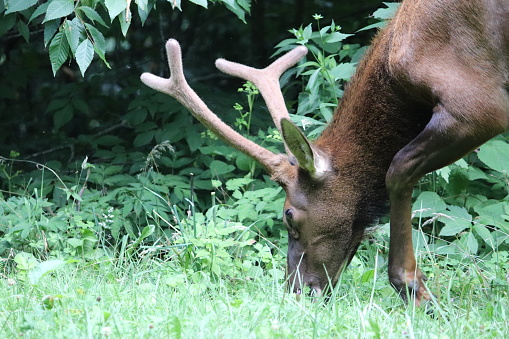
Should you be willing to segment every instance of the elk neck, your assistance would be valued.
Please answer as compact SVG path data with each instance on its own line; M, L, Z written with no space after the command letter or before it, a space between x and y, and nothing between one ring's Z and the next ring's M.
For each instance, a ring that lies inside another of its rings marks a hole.
M348 86L330 124L314 144L322 149L331 159L337 181L335 184L336 190L348 189L355 192L349 192L348 196L353 197L350 210L355 211L354 228L363 229L371 224L373 220L387 212L388 200L385 183L386 173L395 154L421 132L431 117L433 105L417 93L418 89L411 89L403 84L390 70L388 62L390 50L388 41L390 34L379 34L358 67L357 71ZM420 98L419 100L409 98Z

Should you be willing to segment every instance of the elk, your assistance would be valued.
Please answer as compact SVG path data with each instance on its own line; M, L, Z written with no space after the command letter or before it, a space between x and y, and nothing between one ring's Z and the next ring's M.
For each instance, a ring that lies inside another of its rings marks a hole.
M283 214L283 220L288 230L289 244L287 260L288 276L293 285L293 292L300 293L306 287L319 294L335 286L341 272L351 261L367 227L379 216L390 211L389 282L406 302L409 296L417 306L433 297L425 286L426 277L417 266L412 246L411 199L413 187L422 176L458 160L498 134L509 129L509 68L509 2L505 0L404 0L391 22L377 34L349 84L330 124L316 141L310 142L290 120L279 84L279 76L304 57L307 51L303 46L297 47L261 70L220 59L215 64L223 72L252 82L257 86L284 141L286 154L276 154L241 136L212 113L184 79L180 48L177 40L169 40L166 45L171 75L168 80L145 72L140 78L147 86L176 98L205 126L226 142L259 162L286 193Z

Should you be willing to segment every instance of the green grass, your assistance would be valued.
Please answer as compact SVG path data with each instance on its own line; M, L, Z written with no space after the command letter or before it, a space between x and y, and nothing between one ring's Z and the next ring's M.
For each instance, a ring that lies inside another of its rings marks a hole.
M434 306L434 316L427 315L425 308L406 307L388 285L383 264L375 270L365 269L370 265L356 258L351 268L346 271L332 300L327 303L306 298L296 299L294 295L286 293L282 277L283 265L271 271L255 270L256 274L231 276L213 280L208 273L200 272L185 273L171 262L162 262L152 258L133 263L106 261L86 266L71 264L45 275L34 285L20 272L0 280L0 338L7 338L197 338L429 338L509 338L509 302L507 287L497 288L480 284L476 265L468 265L462 270L458 267L445 271L431 266L433 278L429 285L440 297L440 303Z

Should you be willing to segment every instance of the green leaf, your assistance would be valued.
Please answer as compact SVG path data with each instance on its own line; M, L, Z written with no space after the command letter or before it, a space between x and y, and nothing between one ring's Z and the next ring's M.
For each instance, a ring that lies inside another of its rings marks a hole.
M16 21L16 14L9 14L4 16L0 15L0 36L2 35L11 29L14 25Z
M39 6L32 14L28 22L30 23L33 20L39 16L46 13L48 5L51 3L47 2Z
M45 18L42 23L44 23L48 21L65 17L71 14L74 10L74 0L53 0L49 5L47 9Z
M476 224L472 227L478 235L493 249L495 249L496 245L493 237L491 233L488 228L484 225L480 224Z
M336 80L348 80L352 77L355 72L356 69L355 64L351 63L342 63L330 70L330 74L333 75Z
M118 19L120 23L122 34L123 32L124 37L126 37L128 29L129 29L130 25L132 20L131 19L132 16L130 10L126 15L126 11L124 11L121 13L123 14L118 16Z
M226 186L227 190L232 191L239 189L255 181L254 179L244 178L233 178L235 179L231 179L226 182Z
M492 200L488 200L482 204L474 206L475 213L476 211L479 215L477 219L478 222L486 225L494 225L503 228L507 228L508 224L505 217L509 212L509 203L504 201L500 202Z
M33 268L37 265L38 262L36 258L35 258L33 254L24 252L17 253L13 260L17 263L17 267L22 270L29 270Z
M480 147L479 151L477 154L478 158L484 163L491 168L499 172L509 172L509 145L507 142L500 140L491 140L486 143Z
M27 25L21 20L18 23L18 30L25 40L27 42L29 42L29 30Z
M85 72L89 66L93 58L94 53L94 49L92 44L90 40L86 39L78 46L78 47L76 51L76 60L79 66L79 67L83 77L85 73Z
M47 260L49 261L42 262L40 263L31 270L29 271L28 276L29 279L32 285L37 285L41 277L48 273L52 272L62 267L68 263L66 261L58 260Z
M140 133L136 136L133 142L133 145L136 147L140 147L146 145L152 141L155 132L152 129L151 131Z
M369 30L375 28L382 28L386 26L387 25L387 21L381 21L367 26L362 28L357 31L358 32Z
M209 167L214 177L226 174L231 172L235 170L235 167L232 165L230 165L218 160L213 160L215 161L212 161Z
M338 32L334 32L330 34L329 34L327 38L326 37L325 42L329 43L333 43L340 42L347 38L348 37L354 35L352 34L347 34Z
M140 18L142 25L142 27L145 23L152 8L152 6L148 7L148 5L146 9L142 8L144 7L138 6L138 14Z
M89 31L93 39L93 43L95 47L103 51L105 51L106 47L106 41L103 35L98 29L93 26L89 24L85 24L86 29Z
M15 12L19 12L24 10L33 6L37 3L38 0L8 0L7 3L7 9L4 14L7 14Z
M148 4L148 0L135 0L135 1L139 8L140 8L144 11L147 11L149 5Z
M431 217L434 213L445 210L447 206L440 196L434 192L425 191L421 193L415 202L412 207L412 211L417 211L417 217Z
M57 130L71 120L74 114L73 106L69 104L69 105L55 112L53 117L54 125L55 129Z
M236 0L237 3L248 13L250 13L251 4L251 0Z
M84 241L81 239L73 238L69 238L68 240L67 238L67 243L73 247L76 248L83 246Z
M64 26L64 30L67 40L69 43L71 51L75 56L79 43L80 39L83 35L84 27L77 17L72 20L66 20Z
M53 21L47 22L44 26L44 45L46 48L54 36L60 26L60 20L51 20Z
M133 245L137 246L140 243L146 238L153 234L155 230L155 226L153 225L149 225L145 227L144 227L140 236L135 242Z
M317 68L312 74L310 77L306 86L306 89L308 89L312 91L314 89L318 89L319 87L317 82L321 73L321 69L319 68Z
M445 216L440 217L440 221L444 223L445 225L441 230L439 234L441 236L453 236L458 234L464 230L468 228L472 227L472 217L465 208L457 206L448 206L449 211Z
M52 40L50 44L49 51L50 58L53 74L56 75L56 73L67 59L69 56L69 45L65 36L63 32L58 32Z
M192 2L205 8L207 8L207 0L189 0Z
M235 226L232 226L228 227L217 227L215 231L217 235L222 236L228 235L236 232L239 231L243 230L243 228L241 227Z
M101 17L93 8L86 6L81 6L76 8L76 11L80 11L89 19L93 22L97 22L103 26L107 28L108 28L108 26Z
M386 8L380 8L373 13L373 17L377 18L378 19L385 20L393 18L396 12L400 5L400 3L398 2L394 2L388 3L390 2L384 2L384 4L388 7Z
M94 49L97 55L101 58L108 68L111 68L105 57L106 47L106 41L103 35L98 29L93 26L89 24L85 24L86 29L88 30L91 36L92 36Z
M449 179L451 172L451 168L450 166L446 166L440 169L436 170L436 174L441 177L447 182L445 183L449 183Z
M304 39L305 40L309 40L312 34L312 26L310 23L309 25L305 27L303 31L302 36Z
M236 14L239 19L245 23L246 23L245 18L245 12L243 8L239 6L239 4L233 0L221 0L228 9L235 14Z
M123 11L127 8L127 1L125 0L105 0L105 5L107 9L111 19L112 20L116 17Z
M478 242L473 233L472 232L468 232L468 233L462 236L460 240L459 244L461 248L466 248L470 254L476 254L478 251Z

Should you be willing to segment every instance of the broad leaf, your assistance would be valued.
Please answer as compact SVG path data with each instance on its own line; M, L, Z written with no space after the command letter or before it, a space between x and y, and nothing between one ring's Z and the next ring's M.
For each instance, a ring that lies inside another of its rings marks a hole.
M245 12L243 8L239 6L239 4L233 0L221 0L229 10L236 14L239 19L245 23L246 23L245 18Z
M57 130L62 126L64 125L72 119L74 115L74 111L73 108L70 104L60 110L56 111L53 116L54 125L56 130Z
M350 63L342 63L332 69L330 72L334 77L337 80L348 80L352 77L355 72L356 68L354 64Z
M44 23L48 21L68 16L74 11L74 0L53 0L48 6L45 18L43 22Z
M39 6L32 14L28 22L30 23L32 20L43 14L45 14L50 3L46 2Z
M237 3L248 13L250 13L251 4L251 0L236 0Z
M387 6L387 8L380 8L373 13L373 17L377 18L378 19L385 20L393 18L396 13L397 9L399 8L400 4L399 2L383 2L385 3L383 4Z
M496 249L496 245L493 236L490 231L485 225L479 224L475 224L473 228L478 235L493 249Z
M37 285L41 277L50 272L52 272L62 267L68 263L66 261L58 260L50 260L43 262L39 263L36 267L29 271L28 276L32 285Z
M94 49L97 55L101 58L108 68L111 68L109 64L106 60L105 55L106 45L106 41L103 35L98 29L93 26L89 24L85 24L86 28L92 36Z
M488 166L493 169L499 172L509 172L509 144L501 140L492 140L481 146L477 154L480 160Z
M105 5L108 10L111 20L112 20L116 17L123 11L127 8L127 1L125 0L105 0Z
M46 23L44 26L44 44L46 48L54 36L60 26L60 20L55 19Z
M417 212L416 217L429 217L434 215L432 214L445 210L447 206L440 196L434 192L425 191L421 193L413 205L412 210Z
M148 0L135 0L135 2L138 6L140 8L145 11L147 11L148 7Z
M18 30L21 35L22 35L26 42L29 42L29 30L27 25L21 20L18 23Z
M205 8L207 8L207 0L189 0L192 2Z
M0 36L2 35L11 29L14 25L16 21L16 14L9 14L4 16L0 15Z
M121 15L118 16L118 19L120 23L122 34L126 37L128 29L129 29L131 22L132 15L130 11L126 12L127 11L123 11Z
M353 35L351 34L347 34L338 32L334 32L330 34L329 35L325 41L328 43L333 43L342 41L348 37Z
M7 9L4 14L7 14L15 12L19 12L31 7L36 4L38 0L8 0L7 3Z
M232 172L235 170L235 167L233 166L218 160L213 160L209 166L213 177L224 175L224 174Z
M93 8L86 6L81 6L76 8L76 11L80 11L84 13L86 17L92 21L93 22L97 22L103 26L107 28L108 28L108 26L101 17Z
M79 67L83 77L85 73L85 72L89 66L93 58L94 52L94 48L90 40L86 39L78 46L78 47L76 51L76 60L79 66Z
M103 35L98 29L93 26L89 24L85 24L86 28L90 33L92 37L94 46L98 49L104 52L105 52L106 46L106 41Z
M439 235L444 236L453 236L458 234L464 230L468 228L472 227L472 217L465 208L460 207L456 206L448 206L449 212L444 216L439 219L446 225L440 231Z
M72 19L74 20L66 20L65 24L64 25L64 31L71 50L73 54L76 54L76 51L78 47L80 40L80 38L84 29L84 28L81 22L76 18Z
M18 268L22 270L29 270L33 268L37 265L38 261L37 260L32 253L20 252L18 253L17 253L13 260L16 262Z
M50 44L49 51L50 58L53 74L56 75L56 73L67 59L69 55L69 45L65 36L63 32L58 32L52 40Z
M136 147L139 147L144 146L148 144L152 141L155 132L153 130L151 131L140 133L138 133L133 141L133 145Z
M247 185L255 181L254 179L244 178L233 178L235 179L231 179L226 182L226 189L232 191L238 189Z

